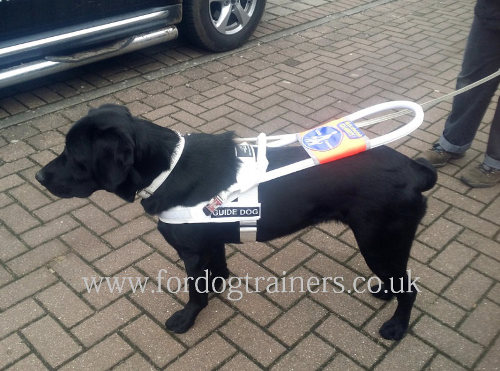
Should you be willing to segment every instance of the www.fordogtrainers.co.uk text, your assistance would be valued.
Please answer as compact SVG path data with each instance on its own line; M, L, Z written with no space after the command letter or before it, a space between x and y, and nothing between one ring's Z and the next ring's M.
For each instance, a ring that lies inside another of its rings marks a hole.
M367 279L361 276L354 278L348 287L343 276L321 278L312 276L305 279L299 276L285 276L286 272L283 272L283 277L270 276L266 277L250 277L247 273L246 277L231 277L227 279L220 277L211 277L208 270L204 270L204 275L196 278L186 277L168 276L167 269L160 269L156 278L156 288L150 289L151 293L159 293L166 292L174 294L181 292L189 293L189 284L198 292L203 293L213 292L220 294L227 290L227 298L232 301L239 301L245 294L258 293L262 292L270 294L304 292L314 293L363 293L367 291L376 294L381 292L397 294L404 292L420 292L417 282L419 277L412 278L411 270L407 270L407 278L389 279L389 285L382 285L382 281L378 277L374 276ZM98 293L107 289L109 293L119 293L126 292L130 289L133 293L145 293L149 277L93 277L82 277L88 293Z

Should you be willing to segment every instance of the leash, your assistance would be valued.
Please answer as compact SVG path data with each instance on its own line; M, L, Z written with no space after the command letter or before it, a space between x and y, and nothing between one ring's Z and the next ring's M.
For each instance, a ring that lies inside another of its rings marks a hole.
M441 102L449 99L461 94L495 78L495 77L500 76L500 68L497 71L481 79L462 88L449 93L437 98L428 101L420 104L422 108L429 108ZM357 127L363 127L375 124L384 121L392 119L411 113L408 109L372 119L356 123Z

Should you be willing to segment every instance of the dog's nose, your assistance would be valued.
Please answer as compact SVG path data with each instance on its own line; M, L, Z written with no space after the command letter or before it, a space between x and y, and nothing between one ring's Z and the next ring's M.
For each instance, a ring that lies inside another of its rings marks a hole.
M43 170L41 170L36 173L35 177L38 182L43 183L43 182L45 179L44 175Z

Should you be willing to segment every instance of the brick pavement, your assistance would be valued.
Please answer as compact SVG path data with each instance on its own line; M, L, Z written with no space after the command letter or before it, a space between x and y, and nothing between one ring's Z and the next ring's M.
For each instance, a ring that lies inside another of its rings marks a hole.
M241 301L229 301L226 295L213 296L190 332L178 336L163 331L163 321L186 301L186 294L173 295L150 293L157 283L150 282L145 293L87 293L81 276L155 276L161 267L182 278L183 268L174 252L155 230L155 220L144 215L138 204L129 204L101 191L86 199L57 200L34 181L35 172L62 150L65 131L90 108L106 102L125 103L133 113L182 132L235 130L238 135L293 132L375 103L395 99L429 100L453 89L472 14L471 1L420 1L406 0L384 1L270 0L266 15L252 42L240 51L214 56L190 48L180 42L154 48L3 91L0 106L0 185L0 368L12 370L58 369L114 369L121 370L177 369L340 369L489 370L498 369L500 316L500 188L470 189L456 178L461 171L481 159L494 107L490 107L471 150L465 157L440 170L438 185L429 192L429 210L420 227L408 266L421 278L423 291L417 298L408 335L400 342L389 342L378 337L378 327L394 311L395 302L381 303L367 294L246 294ZM369 274L350 231L342 225L326 224L265 244L232 245L227 248L229 268L236 275L272 276L286 270L290 276L339 275L346 277ZM427 110L424 125L412 136L395 144L399 151L415 157L438 137L451 103L446 102Z

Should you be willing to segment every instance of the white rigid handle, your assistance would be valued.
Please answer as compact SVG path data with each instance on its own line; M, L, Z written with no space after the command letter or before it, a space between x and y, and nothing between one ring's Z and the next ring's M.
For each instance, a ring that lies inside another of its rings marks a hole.
M408 101L392 101L372 106L356 112L345 117L345 119L354 122L363 117L376 113L392 109L407 109L413 112L415 116L409 123L389 133L369 140L369 148L374 148L391 142L399 139L409 134L419 127L423 123L424 113L422 107L416 103ZM357 127L367 126L369 125L361 125Z

